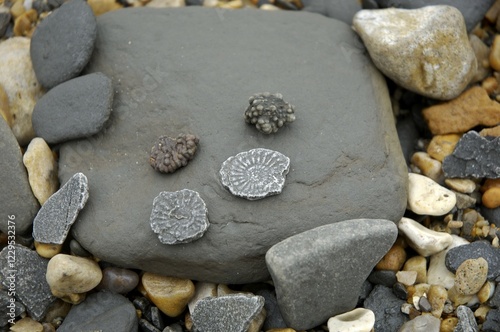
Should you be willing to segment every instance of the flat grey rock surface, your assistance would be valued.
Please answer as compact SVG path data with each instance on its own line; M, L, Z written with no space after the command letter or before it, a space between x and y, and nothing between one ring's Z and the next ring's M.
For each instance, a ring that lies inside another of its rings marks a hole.
M38 202L33 194L29 183L27 171L23 164L21 150L15 137L7 123L0 116L0 169L3 169L0 173L0 181L2 190L0 190L0 212L2 217L0 220L0 229L3 233L8 234L9 219L11 221L10 225L15 226L14 230L16 234L21 234L25 233L30 229L33 220L39 208Z
M393 245L398 233L397 228L393 222L388 220L379 220L359 219L340 222L319 227L291 237L273 246L266 254L266 262L276 288L277 298L280 310L287 325L297 330L306 330L319 325L330 317L349 311L355 308L360 294L362 285L374 267Z
M376 285L368 297L364 302L364 308L374 311L375 317L375 321L374 330L378 332L390 332L399 331L400 328L405 322L409 320L408 316L401 312L401 306L407 301L397 298L394 294L391 288L381 285Z
M345 220L363 217L396 221L401 218L406 206L407 171L398 140L385 81L358 46L357 37L347 24L311 13L271 12L254 10L242 11L188 7L173 9L124 9L98 17L98 37L94 55L89 64L88 72L102 72L112 79L116 92L109 126L100 134L84 140L69 142L61 145L59 165L61 184L76 172L83 172L89 179L90 198L72 228L73 235L83 247L99 258L117 265L173 276L223 283L249 283L270 278L263 256L271 246L288 237L319 226ZM259 147L279 151L290 158L290 171L287 176L286 187L281 194L257 201L251 201L233 196L220 184L219 173L222 162L237 153ZM207 205L211 226L202 238L191 243L169 246L163 245L148 225L153 199L162 191L176 191L182 189L196 190ZM242 119L250 95L261 91L280 91L301 113L293 123L272 136L259 133ZM148 161L151 146L160 135L174 136L186 131L200 137L200 145L195 158L174 174L161 174L153 170ZM343 50L357 50L346 54Z

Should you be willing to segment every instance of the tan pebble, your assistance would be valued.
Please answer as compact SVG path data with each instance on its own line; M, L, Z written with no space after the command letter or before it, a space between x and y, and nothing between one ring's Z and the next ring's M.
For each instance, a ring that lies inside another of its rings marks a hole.
M36 22L38 17L38 13L35 9L31 9L24 13L15 19L13 31L15 36L31 37L35 27L34 26Z
M396 242L378 263L375 267L376 270L384 270L399 271L403 265L406 260L406 252L404 248L401 244L400 241L396 241Z
M50 259L61 252L63 245L61 244L50 244L40 243L36 241L34 241L35 248L38 254L42 257Z
M188 311L185 315L184 323L187 330L190 331L192 330L193 326L193 322L190 314Z
M217 287L217 295L218 297L232 294L236 294L241 293L241 292L230 289L227 285L223 284L218 284Z
M102 279L102 273L100 267L95 261L85 258L63 254L59 254L51 258L47 266L46 278L49 285L54 296L58 297L70 303L77 304L85 298L85 293L96 287Z
M486 319L486 317L488 313L491 309L489 306L485 305L480 305L474 312L474 316L478 319L479 323L483 323Z
M487 136L499 137L500 135L500 125L490 128L485 128L480 131L479 134L484 137Z
M476 186L475 182L469 179L449 178L450 179L445 179L445 183L449 188L461 193L468 194L473 192L476 190Z
M163 8L176 7L181 7L185 6L185 1L183 0L152 0L151 2L147 3L145 7Z
M58 190L59 184L58 179L57 162L51 149L43 139L37 137L31 141L23 157L23 162L28 172L29 182L33 193L42 206L50 196Z
M195 292L195 286L191 280L164 276L157 274L146 272L142 277L142 284L150 300L165 314L171 317L175 317L181 314L186 307L189 301L193 296Z
M259 9L264 10L280 10L280 8L271 4L264 4L260 6Z
M416 283L426 283L427 281L427 261L425 257L421 256L414 256L407 260L404 265L403 270L406 271L413 271L417 272Z
M243 7L244 5L242 0L233 0L231 1L225 2L219 1L216 7L227 9L238 9Z
M500 35L496 35L494 39L492 44L490 53L489 58L490 65L494 70L499 71L500 71Z
M454 332L455 328L458 324L458 318L456 317L449 317L442 320L439 332Z
M72 304L64 301L60 299L57 299L49 308L43 320L45 322L53 324L58 324L56 323L62 318L66 317L71 309L72 308Z
M413 154L411 159L411 163L417 167L421 172L424 175L439 183L443 181L443 175L441 162L430 157L427 153L423 152L417 152Z
M115 1L116 0L88 0L87 2L88 4L91 8L95 16L98 16L107 12L123 8L123 6Z
M483 193L490 189L495 188L500 188L500 179L486 179L486 180L483 184L480 189Z
M431 312L432 315L438 318L440 318L442 314L446 300L448 299L448 293L445 287L438 285L431 285L428 290L427 297L432 307Z
M10 9L10 12L14 19L15 19L20 16L24 13L26 12L26 10L25 8L22 0L19 0L15 2Z
M43 325L29 317L25 317L25 318L18 320L15 324L11 326L9 331L16 332L43 332Z
M267 313L264 307L263 307L259 314L257 314L255 318L252 319L246 332L260 332L265 320L267 316Z
M417 272L415 271L398 271L396 274L397 281L402 284L406 286L414 285L416 281L417 277Z
M475 207L476 201L476 199L470 195L457 192L454 192L456 196L456 206L458 209L462 209L471 208Z
M452 302L454 307L465 304L473 300L474 296L472 295L464 295L459 292L455 286L452 286L448 291L448 299Z
M56 332L56 329L53 324L46 323L42 323L43 327L43 332ZM55 325L57 326L60 324Z
M495 290L495 283L491 281L487 281L479 291L477 294L480 303L484 303L490 299L493 295Z
M195 288L195 292L193 296L190 300L188 304L189 310L192 313L198 301L204 298L209 297L217 297L217 284L213 283L205 282L197 282Z
M485 17L490 23L495 23L500 12L500 0L498 0L489 8L490 9L486 12Z
M446 157L452 153L461 136L457 134L448 134L446 135L435 135L431 140L427 148L427 152L432 158L441 162L443 161L445 157Z
M492 188L485 191L482 197L482 202L484 206L491 209L496 209L494 208L500 207L500 188L496 187L498 188Z
M477 36L472 34L469 38L470 43L473 50L475 54L477 61L477 70L475 74L471 80L471 83L479 82L486 78L490 74L489 61L490 48Z
M490 76L483 80L482 84L481 82L481 87L485 89L489 95L496 93L499 86L498 81L495 77Z
M455 285L457 292L463 295L472 295L477 293L485 283L487 279L488 267L488 262L483 258L482 257L475 259L470 259L466 260L460 265L456 271L455 276Z
M0 114L11 128L13 121L12 115L10 112L9 100L7 95L2 85L0 85Z
M413 301L414 297L421 298L419 297L423 296L428 293L429 289L430 289L430 285L425 283L420 283L422 284L418 284L412 285L407 287L408 294L407 301L409 303L413 303Z
M490 99L486 90L478 86L474 86L464 92L455 99L448 102L429 107L423 110L423 115L431 131L435 135L440 134L463 133L479 125L486 126L494 126L500 123L500 104Z
M264 332L297 332L297 331L291 328L275 328L267 330Z

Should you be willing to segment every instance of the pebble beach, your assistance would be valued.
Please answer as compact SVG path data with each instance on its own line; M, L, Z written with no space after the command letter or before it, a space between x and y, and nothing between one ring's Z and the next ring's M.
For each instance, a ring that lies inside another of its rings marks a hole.
M0 316L0 331L282 332L439 332L500 331L500 192L500 0L455 1L363 0L0 0Z

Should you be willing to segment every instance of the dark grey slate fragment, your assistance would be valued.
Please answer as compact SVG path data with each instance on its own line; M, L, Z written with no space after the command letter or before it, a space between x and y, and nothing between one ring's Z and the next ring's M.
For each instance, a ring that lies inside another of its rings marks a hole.
M458 323L453 332L478 332L479 330L473 311L469 307L461 305L457 308L456 312L458 319Z
M77 173L69 180L55 193L46 201L39 211L33 222L33 236L34 240L41 243L62 244L65 240L69 232L70 228L76 219L79 213L84 207L89 196L88 189L88 182L86 176L82 173Z
M476 131L469 131L461 137L452 154L446 157L443 161L442 167L446 178L465 178L469 177L478 178L500 178L500 137L486 137L480 136Z
M11 281L15 279L15 298L24 305L28 313L33 319L38 320L42 319L46 312L56 299L51 292L45 276L47 268L48 260L41 257L35 251L19 245L15 245L13 249L10 245L6 247L0 252L0 279L2 284L8 292L12 289ZM15 251L15 261L11 260Z
M454 273L463 262L468 259L476 259L480 257L484 258L488 263L488 272L487 279L492 281L500 275L500 248L496 248L486 241L477 241L464 245L452 248L446 253L445 264L448 269Z
M369 274L368 281L374 284L378 284L383 285L387 287L393 287L393 285L397 282L396 273L395 271L387 270L376 270Z
M482 326L482 331L485 332L500 332L500 309L493 309L488 311L485 321Z
M0 328L8 325L9 321L15 321L21 314L25 312L25 307L19 301L15 301L15 297L11 296L7 290L0 289Z
M102 291L88 295L86 299L81 303L72 307L72 308L57 331L62 332L87 331L109 331L138 332L138 318L134 307L128 299L119 294Z
M490 209L483 206L485 205L481 205L481 215L487 220L491 223L493 223L497 225L500 223L500 207L498 208Z
M96 21L95 17L89 5L84 0L72 0L65 3L42 21L37 27L31 39L30 53L34 71L40 84L46 89L50 89L59 84L75 77L81 72L88 62L92 54L94 47L97 32Z
M243 294L232 294L224 296L204 298L197 303L191 315L194 325L197 331L223 332L246 332L251 322L261 311L264 305L264 298L260 296L254 296Z
M332 0L302 0L302 3L304 6L302 10L321 14L331 18L337 19L351 25L353 17L357 11L361 10L361 6L358 1Z
M466 0L375 0L381 8L392 7L413 9L431 5L448 5L456 7L461 12L464 17L467 29L470 32L483 18L485 14L495 1L496 0L478 0L474 1Z
M373 268L393 245L398 233L397 228L393 222L385 220L356 219L323 226L295 235L271 247L266 254L266 262L274 283L280 310L287 325L297 330L303 330L315 327L333 316L354 309L360 294L361 286Z
M282 317L276 297L275 292L268 289L262 289L255 292L255 294L263 297L265 301L264 307L266 311L266 317L262 329L265 331L275 328L286 328L287 326Z
M3 37L6 31L11 19L11 15L8 7L2 5L1 7L0 5L0 37Z
M9 220L12 227L15 222L15 233L20 235L26 233L31 227L33 219L39 208L38 202L32 192L28 179L27 172L22 160L22 153L16 138L7 124L1 116L0 118L0 170L0 181L1 185L0 196L0 229L3 233L8 234Z
M356 35L349 26L336 20L305 12L234 11L191 6L184 8L138 8L111 12L98 17L98 35L95 53L86 70L103 72L114 80L117 93L109 126L99 135L63 144L60 149L59 174L62 184L76 172L83 172L89 178L91 197L70 231L81 245L97 257L112 264L172 276L227 284L256 282L270 279L263 256L272 245L294 234L323 225L367 215L371 217L396 221L401 218L406 207L407 170L396 133L385 80L362 52L345 53L338 45L356 48ZM282 194L251 202L234 196L220 185L218 173L222 162L232 155L258 147L279 151L291 159L292 165ZM151 214L151 203L161 190L177 191L185 188L199 192L208 207L211 226L201 239L185 244L159 246L156 234L145 225ZM290 98L298 109L307 110L307 115L272 137L259 133L242 121L241 114L249 96L257 91L279 91ZM174 136L183 132L192 132L199 136L202 143L195 159L178 174L167 176L154 171L146 160L154 140L161 135ZM267 59L256 66L255 59ZM298 67L296 59L306 59Z
M33 127L35 132L38 137L42 137L48 144L54 144L78 138L83 138L91 136L101 131L110 115L114 93L111 80L105 75L101 73L95 73L76 78L63 83L51 90L41 98L37 102L33 111L32 118Z
M391 332L398 331L401 326L410 318L401 312L401 305L407 302L398 298L393 294L392 289L381 285L376 285L364 303L364 307L373 311L375 315L375 322L374 329L378 332Z
M415 150L415 146L416 142L420 135L414 121L412 116L405 116L407 117L402 117L397 120L396 128L397 130L399 139L403 154L405 158L407 165L410 165L411 158Z
M489 299L488 304L490 307L495 308L500 308L500 287L496 287L494 292L491 298Z

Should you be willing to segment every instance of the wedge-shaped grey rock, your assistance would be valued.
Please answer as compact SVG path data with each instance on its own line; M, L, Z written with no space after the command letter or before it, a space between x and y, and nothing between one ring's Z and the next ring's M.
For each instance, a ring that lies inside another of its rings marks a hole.
M363 282L368 276L375 265L387 252L395 241L398 233L397 228L392 221L375 219L356 219L323 226L293 236L273 246L266 254L266 262L274 283L280 309L286 323L291 327L298 330L304 330L317 326L332 316L352 310L356 306Z
M247 283L270 279L264 257L270 246L297 233L323 225L367 215L375 219L400 220L406 208L407 170L396 133L386 82L363 52L346 53L341 49L358 46L356 34L345 23L308 12L234 11L191 6L186 8L164 9L137 8L111 12L98 17L98 35L95 53L86 70L90 72L103 72L114 80L116 95L109 124L100 134L81 140L63 143L60 150L59 173L61 184L77 172L83 171L91 184L91 197L70 231L76 240L93 255L113 264L171 276L222 283ZM282 194L255 201L235 197L221 185L219 171L222 163L230 156L256 148L264 148L279 152L290 158L291 165ZM210 227L201 239L186 244L160 245L156 234L148 226L153 199L162 191L177 191L185 188L199 192L209 209ZM249 96L257 91L281 91L303 114L290 126L284 126L277 135L262 134L241 120ZM201 142L195 158L180 172L168 176L154 171L148 163L148 154L156 139L162 135L174 136L186 132L196 133ZM304 59L299 67L296 59ZM266 59L256 64L254 59Z
M114 93L111 80L105 75L101 73L95 73L75 78L63 83L54 88L38 100L33 111L32 119L33 127L37 136L43 138L48 144L54 144L78 138L83 138L91 136L99 132L104 126L110 115Z
M45 315L47 311L56 299L52 294L45 277L47 268L48 260L41 257L34 251L20 245L11 246L9 245L0 252L0 280L3 286L7 291L15 293L16 300L23 304L31 317L36 320L41 320Z
M465 178L469 177L478 178L500 178L500 137L480 136L476 131L469 131L461 137L452 154L445 158L442 165L446 178Z
M75 77L80 73L88 62L92 54L94 47L97 32L96 21L95 17L89 5L84 0L71 0L61 6L39 24L32 36L30 50L33 67L38 80L43 87L49 89L65 81Z
M89 196L87 177L82 173L77 173L55 193L47 200L39 211L33 222L33 238L40 243L63 244L72 225L75 221L78 215L79 211L83 209Z
M255 296L243 294L233 294L224 296L204 298L199 301L194 308L191 316L195 327L197 331L224 332L246 332L251 322L261 311L264 305L264 298L260 296Z

